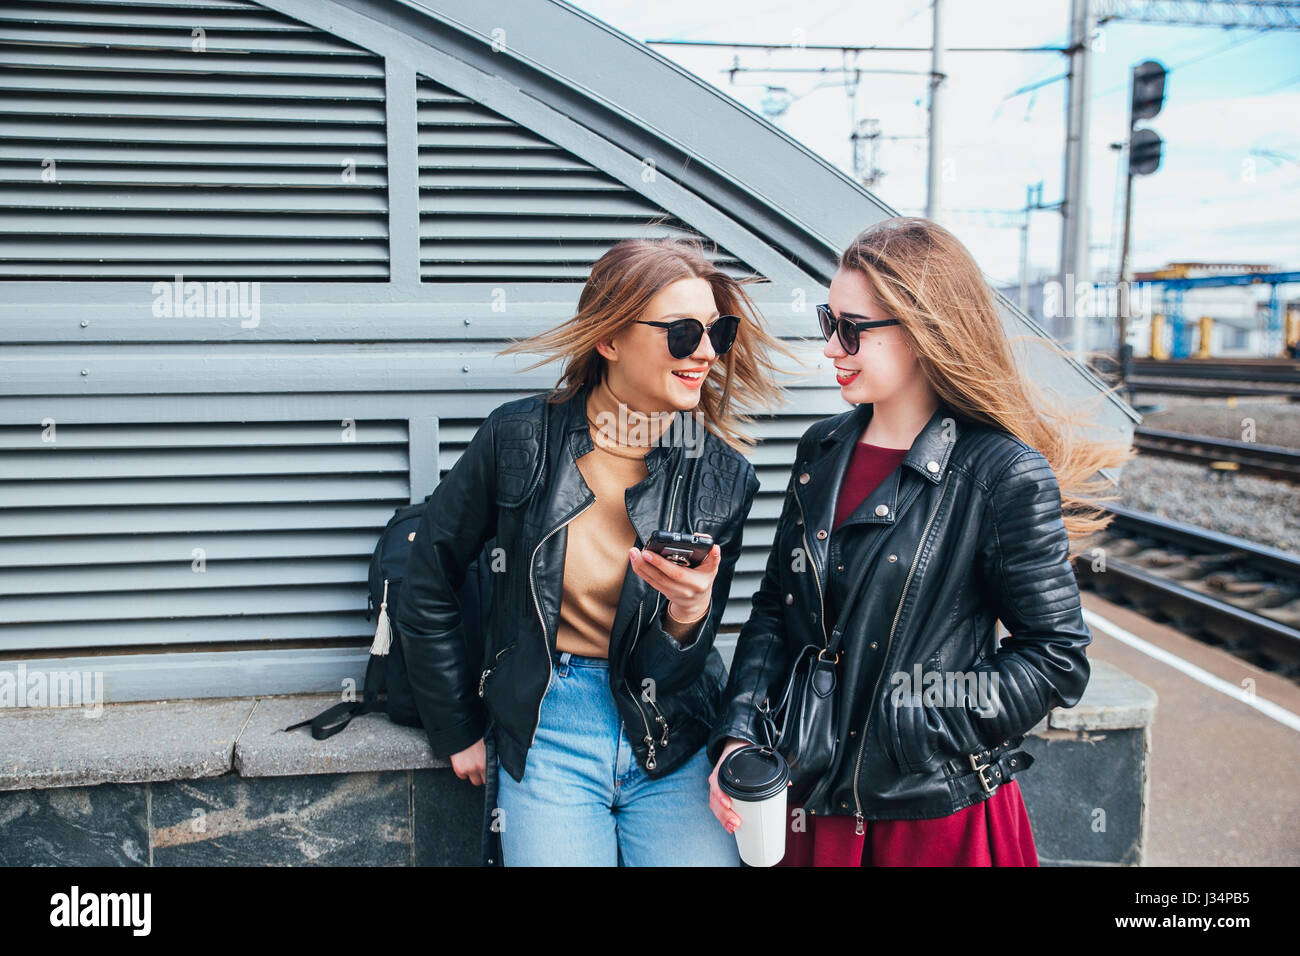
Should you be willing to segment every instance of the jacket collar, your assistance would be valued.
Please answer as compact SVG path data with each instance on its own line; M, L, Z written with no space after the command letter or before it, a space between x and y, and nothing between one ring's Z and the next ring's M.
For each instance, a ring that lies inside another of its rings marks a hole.
M594 449L595 445L590 433L590 424L587 418L587 404L592 386L588 383L562 404L562 437L574 460L581 457ZM674 448L680 448L681 442L669 439L676 434L679 424L680 412L676 412L673 421L663 431L662 444L653 444L644 456L648 474L654 475L674 454Z
M810 544L824 565L837 502L853 451L873 412L873 404L857 405L819 439L814 457L801 463L800 473L795 476L795 488L807 526ZM946 473L959 429L957 415L942 401L910 447L900 467L884 479L845 520L844 524L892 525L900 516L900 492L904 473L910 470L932 484L940 483ZM916 497L911 493L902 501L904 511Z
M676 500L676 514L687 518L687 488L682 487L678 496L671 496L674 475L680 471L685 452L677 426L683 423L675 419L664 431L659 444L651 445L644 458L648 479L667 473L666 484L658 480L647 480L626 490L625 501L630 521L642 545L667 517L662 510ZM585 386L557 407L558 442L562 465L555 481L550 482L544 524L548 529L560 523L566 514L582 500L592 495L577 465L577 460L595 449L586 410L591 386ZM674 518L674 524L684 527L681 518ZM669 495L658 494L664 488L669 489Z
M958 419L949 406L941 400L939 405L921 432L917 435L902 462L935 485L941 482L946 471L958 431ZM849 452L867 426L875 409L871 402L858 405L820 439L819 444L824 452L842 442L847 442ZM841 479L845 469L838 471ZM846 469L847 456L844 463Z

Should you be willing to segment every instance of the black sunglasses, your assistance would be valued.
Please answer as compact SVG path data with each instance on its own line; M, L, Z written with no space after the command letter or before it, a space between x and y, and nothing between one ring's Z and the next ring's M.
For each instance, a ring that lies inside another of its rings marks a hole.
M698 319L684 318L671 322L635 320L639 323L667 329L667 345L673 358L682 359L692 355L707 330L714 352L721 356L730 350L735 340L741 319L734 315L723 315L714 320L707 329Z
M856 354L859 347L859 332L869 329L901 324L900 320L896 318L855 322L843 317L836 319L828 304L817 305L817 309L822 335L827 341L838 332L840 342L847 354Z

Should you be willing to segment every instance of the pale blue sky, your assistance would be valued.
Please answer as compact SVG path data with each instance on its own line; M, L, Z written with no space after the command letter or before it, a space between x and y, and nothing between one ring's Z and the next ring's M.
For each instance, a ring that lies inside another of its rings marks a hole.
M1135 181L1134 269L1156 268L1171 260L1262 262L1300 271L1300 32L1269 32L1115 22L1104 27L1092 60L1089 200L1094 272L1112 267L1118 255L1120 202L1117 154L1107 147L1126 134L1128 77L1132 65L1150 57L1170 68L1164 111L1147 123L1166 140L1161 170ZM1059 201L1063 168L1065 83L1059 80L1028 94L1009 96L1020 87L1065 73L1066 61L1060 54L951 53L944 148L955 178L944 186L942 221L968 245L992 280L1010 283L1018 276L1019 230L997 226L1012 218L973 210L1022 208L1027 184L1043 181L1043 202ZM631 5L622 0L581 0L575 5L636 39L679 39L788 43L801 32L803 42L927 46L932 18L927 0L805 0L799 2L665 0ZM817 80L809 75L742 74L734 87L722 71L731 63L732 51L656 46L659 51L758 112L767 84L785 85L797 98L779 122L787 132L846 171L850 170L849 105L843 86L811 90ZM948 0L947 39L952 46L1014 46L1065 45L1069 0ZM859 89L857 116L878 118L885 136L917 136L926 133L926 77L867 74ZM922 214L925 198L926 140L904 139L882 143L878 164L886 173L875 191L903 213ZM1030 272L1055 271L1059 254L1060 215L1044 209L1032 215ZM838 52L743 52L742 66L838 66ZM880 53L859 60L863 68L928 70L929 54Z

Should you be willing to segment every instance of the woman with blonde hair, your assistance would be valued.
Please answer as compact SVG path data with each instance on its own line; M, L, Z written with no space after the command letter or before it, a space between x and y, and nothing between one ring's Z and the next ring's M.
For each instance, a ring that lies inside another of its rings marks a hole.
M1089 680L1088 632L1071 563L1071 547L1108 522L1096 504L1109 483L1096 472L1126 462L1132 449L1085 434L1096 408L1073 408L1040 390L1020 371L991 293L971 254L948 230L923 218L893 218L868 228L844 251L818 320L842 395L854 408L811 425L800 441L766 572L738 641L720 718L710 738L711 809L728 832L741 821L716 779L725 756L745 744L774 745L791 763L791 816L784 865L1037 865L1036 849L1015 775L1034 760L1016 745L1053 707L1075 705ZM805 706L791 679L797 668L817 668L823 686L834 686L832 709ZM999 645L994 624L1000 620L1011 632Z
M780 404L767 351L791 352L767 332L741 281L720 270L691 240L620 241L595 263L571 320L551 331L513 344L505 352L530 351L565 361L555 389L496 407L435 491L413 540L397 621L418 708L435 754L449 758L456 775L475 784L498 783L490 819L507 865L737 865L735 841L715 824L707 808L709 765L703 747L719 706L725 671L713 641L726 604L758 480L741 450L754 443L743 431L749 406ZM493 540L493 572L482 659L470 660L456 596L472 560ZM681 564L646 548L656 531L674 535Z

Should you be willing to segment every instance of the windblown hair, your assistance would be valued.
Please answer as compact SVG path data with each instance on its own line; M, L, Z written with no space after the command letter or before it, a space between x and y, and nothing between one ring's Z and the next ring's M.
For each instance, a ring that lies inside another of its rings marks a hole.
M1071 543L1071 558L1082 550L1082 541L1114 520L1098 503L1120 497L1102 493L1115 488L1098 470L1121 466L1136 454L1127 443L1088 438L1100 405L1117 385L1084 403L1041 389L1019 368L989 286L969 251L952 233L932 221L917 217L898 217L880 221L859 234L841 256L839 268L864 273L881 305L901 322L903 334L917 355L919 365L936 394L962 417L1007 431L1042 453L1054 471L1061 493L1063 518ZM1070 354L1058 345L1033 335L1013 337L1063 356Z
M784 404L786 390L777 383L768 352L774 351L800 361L782 341L767 331L760 312L743 287L764 280L757 275L735 279L711 263L698 239L671 238L629 239L616 243L595 263L579 298L577 314L555 329L514 342L500 353L526 352L546 355L525 370L563 358L562 376L547 400L558 405L585 387L599 384L607 373L608 362L596 349L597 343L608 340L642 317L650 300L665 287L681 279L701 278L710 283L719 315L733 314L742 318L734 344L703 383L698 408L705 426L734 449L745 453L757 440L741 429L753 421L751 413L758 404L775 411Z

